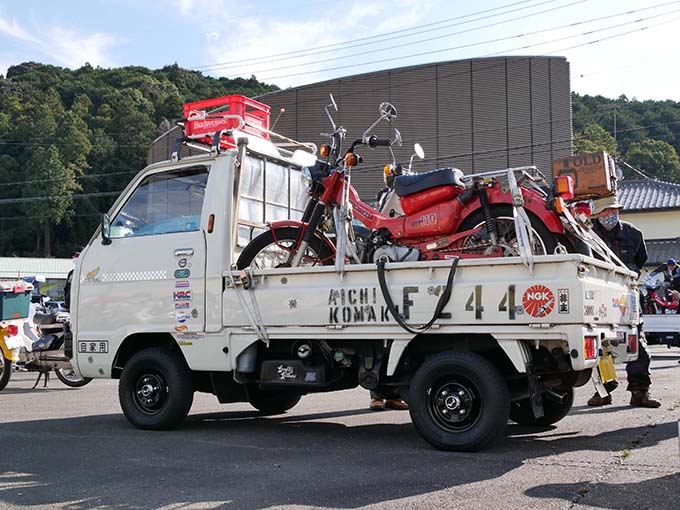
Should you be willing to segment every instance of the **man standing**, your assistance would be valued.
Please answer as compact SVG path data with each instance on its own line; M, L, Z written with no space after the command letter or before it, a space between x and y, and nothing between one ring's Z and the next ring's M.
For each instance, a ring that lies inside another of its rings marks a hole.
M595 232L621 260L631 270L636 272L639 278L641 269L647 259L647 251L642 233L631 224L619 219L619 210L624 207L612 196L595 201L593 228ZM649 397L649 389L651 385L650 356L643 335L639 335L639 346L638 359L626 365L628 384L627 390L631 392L630 406L654 408L660 407L661 403ZM612 404L611 394L601 398L597 392L588 402L588 406L598 406ZM619 384L613 381L604 386L609 393Z

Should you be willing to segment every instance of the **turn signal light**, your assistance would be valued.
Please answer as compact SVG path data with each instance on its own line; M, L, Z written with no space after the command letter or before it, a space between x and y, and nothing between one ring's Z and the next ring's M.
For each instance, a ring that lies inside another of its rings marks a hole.
M584 336L584 358L588 360L596 359L597 355L597 336Z
M319 147L319 152L322 157L327 157L329 156L331 151L331 147L328 145L324 144Z
M7 332L8 336L14 336L18 334L18 326L16 325L8 325L7 328Z
M392 173L392 169L391 165L385 165L384 168L384 173L386 176L390 176Z
M562 214L566 211L566 206L564 201L562 197L558 197L553 200L553 208L558 214Z
M628 349L630 353L635 354L638 352L638 339L637 335L633 334L628 335L629 340L629 344Z
M555 178L554 185L555 183L555 193L559 196L566 200L572 200L574 197L574 187L572 177L567 175L563 175Z
M352 153L349 153L345 155L345 165L348 167L352 167L357 166L358 162L358 160L357 155L356 155Z
M211 214L209 215L208 224L208 233L212 233L214 229L215 214Z

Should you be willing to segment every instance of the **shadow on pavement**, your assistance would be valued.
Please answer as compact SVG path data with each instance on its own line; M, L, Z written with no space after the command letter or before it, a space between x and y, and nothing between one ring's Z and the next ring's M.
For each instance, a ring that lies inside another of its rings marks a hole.
M228 508L247 510L283 505L341 508L352 508L418 495L502 476L529 460L584 449L610 451L613 445L627 444L644 434L648 427L623 428L589 437L576 432L550 434L554 427L540 429L508 425L509 438L492 450L475 453L451 453L434 450L420 438L411 424L374 423L351 426L336 422L311 421L367 413L365 409L336 412L263 417L251 412L227 412L193 415L182 429L165 432L140 431L129 426L122 414L63 419L5 423L0 428L0 442L11 447L0 465L0 502L11 508L31 506L62 507L70 510L154 508L170 505L174 508ZM573 497L574 487L567 485L532 488L534 497ZM677 435L676 422L660 425L640 449Z

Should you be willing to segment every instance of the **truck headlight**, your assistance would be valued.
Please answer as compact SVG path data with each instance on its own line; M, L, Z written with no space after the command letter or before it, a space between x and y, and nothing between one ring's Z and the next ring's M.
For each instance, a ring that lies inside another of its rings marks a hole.
M301 177L302 183L304 187L308 190L310 190L312 186L312 177L311 172L309 167L304 167L302 168Z

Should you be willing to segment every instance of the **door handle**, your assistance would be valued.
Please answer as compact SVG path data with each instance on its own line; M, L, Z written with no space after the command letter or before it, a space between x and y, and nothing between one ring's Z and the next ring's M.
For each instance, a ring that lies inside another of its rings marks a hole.
M177 256L191 256L195 253L193 248L186 248L184 249L177 249L174 251L174 255Z

